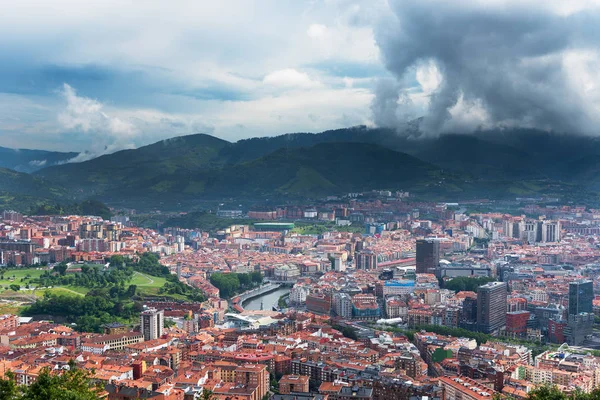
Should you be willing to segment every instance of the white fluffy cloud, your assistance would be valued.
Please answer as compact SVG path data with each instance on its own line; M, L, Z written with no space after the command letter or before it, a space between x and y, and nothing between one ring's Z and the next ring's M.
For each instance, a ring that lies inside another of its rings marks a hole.
M111 116L105 113L103 104L96 100L85 97L78 96L75 89L64 82L61 94L66 102L66 106L62 112L58 115L58 120L64 129L69 130L80 131L84 133L94 133L101 132L111 136L120 137L129 137L136 133L135 127L131 124L116 117Z
M0 141L0 145L71 150L90 150L94 154L147 144L167 137L200 132L212 133L229 140L297 131L317 131L360 123L392 124L425 115L430 120L432 129L446 130L497 124L537 126L584 127L588 133L600 125L600 112L598 34L600 0L471 0L452 2L437 0L267 0L257 3L244 0L204 1L185 0L171 7L158 0L145 1L142 13L137 3L110 0L78 2L70 0L25 0L4 4L0 19ZM547 113L535 114L538 108L546 108Z
M273 86L283 88L313 88L321 85L320 83L310 78L308 74L296 70L292 68L284 69L283 70L275 71L265 76L262 83Z
M316 131L346 126L350 121L370 123L368 106L371 96L369 88L377 74L385 73L380 64L372 27L369 23L387 0L320 0L314 1L268 0L256 4L243 0L226 0L218 2L184 1L170 7L157 0L145 1L142 13L138 4L112 0L77 2L69 0L24 0L4 5L0 18L0 138L0 145L68 150L88 150L92 155L142 145L171 136L201 132L213 133L231 141L254 135L271 135L294 131Z

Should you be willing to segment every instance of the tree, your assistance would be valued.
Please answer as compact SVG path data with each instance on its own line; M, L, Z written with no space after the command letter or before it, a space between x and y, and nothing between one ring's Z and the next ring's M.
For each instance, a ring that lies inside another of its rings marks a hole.
M20 290L20 285L16 284L12 284L8 287L12 290L16 292Z
M22 388L23 395L22 399L35 400L60 400L64 399L75 400L96 400L101 391L101 387L92 385L91 380L92 371L83 370L76 367L72 369L63 371L60 375L51 374L49 370L45 369L41 372L36 381L29 386Z
M133 284L131 286L130 284L127 290L126 295L128 297L133 297L135 295L137 288L137 286Z
M566 394L560 390L555 386L541 386L531 391L528 396L528 400L565 400L568 398ZM572 398L575 399L575 397Z
M110 266L119 268L125 265L125 260L123 256L119 255L112 255L109 260Z
M332 328L340 331L343 335L343 336L353 340L358 340L356 329L353 328L349 326L345 326L335 325Z
M476 292L478 287L485 284L496 280L490 277L466 277L456 277L450 280L443 282L444 288L458 292L461 291L471 291Z
M263 276L260 271L255 271L251 273L250 274L252 282L256 283L257 284L261 284L263 281Z
M6 374L5 378L0 379L0 400L17 400L17 387L14 378L14 376L10 370Z
M68 268L67 264L63 262L60 263L54 266L53 270L61 275L65 275Z
M214 400L215 397L212 391L208 389L204 388L203 389L200 398L200 400Z

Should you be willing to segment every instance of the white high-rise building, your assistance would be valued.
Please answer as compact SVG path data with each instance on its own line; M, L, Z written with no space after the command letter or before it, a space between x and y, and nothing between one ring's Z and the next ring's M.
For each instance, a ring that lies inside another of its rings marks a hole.
M309 291L308 287L302 284L295 284L290 291L290 303L293 304L303 304L306 302L306 298L309 293Z
M352 300L350 296L346 293L336 293L333 297L333 308L335 312L339 317L346 318L352 318Z
M542 226L542 242L560 242L560 221L543 221Z
M164 310L158 310L151 308L142 312L140 316L140 320L141 332L144 336L144 340L151 340L159 338L163 335L164 323Z

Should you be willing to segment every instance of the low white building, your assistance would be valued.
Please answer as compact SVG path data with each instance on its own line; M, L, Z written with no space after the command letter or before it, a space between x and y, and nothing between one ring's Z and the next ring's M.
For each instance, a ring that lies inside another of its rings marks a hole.
M309 289L306 285L300 284L295 284L290 291L289 299L291 304L303 304L306 302L306 298L309 293Z

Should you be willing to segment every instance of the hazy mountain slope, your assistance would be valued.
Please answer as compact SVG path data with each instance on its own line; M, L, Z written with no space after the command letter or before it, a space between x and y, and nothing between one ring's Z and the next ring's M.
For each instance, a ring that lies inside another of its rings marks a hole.
M65 194L65 189L59 185L50 182L42 178L4 168L0 168L0 191L23 195L30 195L40 197L63 197Z
M383 128L369 128L362 126L326 131L319 133L293 133L285 134L273 137L262 137L246 139L236 142L222 150L221 155L234 163L253 160L281 149L289 149L313 146L322 143L366 143L377 144L386 147L398 147L397 141L405 142L394 130Z
M378 188L401 189L414 185L424 185L440 179L440 171L435 167L411 156L374 145L362 143L324 143L308 148L281 149L258 159L238 164L209 169L202 168L194 172L181 170L147 180L141 180L136 184L116 190L124 196L144 196L154 198L178 198L199 196L215 198L223 196L253 198L262 198L272 196L311 197L329 194L368 190ZM109 195L114 197L115 190Z
M56 152L39 150L15 149L0 147L0 168L6 168L21 172L30 173L43 168L63 163L76 156L78 153L62 152Z
M204 134L197 134L169 139L136 149L120 151L112 154L106 155L84 162L67 164L48 168L38 171L37 174L70 187L82 189L87 193L101 193L115 187L132 184L166 174L181 170L192 170L220 163L219 152L224 147L230 145L229 142Z
M544 177L538 169L531 168L531 154L524 150L515 148L504 144L494 144L472 135L446 135L433 139L424 139L420 141L418 149L413 152L415 156L445 169L477 178L517 178L521 179L537 177Z
M454 198L480 196L489 198L539 195L545 193L557 194L556 184L580 188L584 190L600 188L600 140L588 137L574 137L531 130L509 129L477 132L469 135L449 134L438 137L420 137L414 126L408 136L389 129L355 127L314 134L306 133L288 134L270 138L255 138L232 143L207 135L191 135L163 141L134 150L126 150L85 162L51 167L38 171L35 175L69 188L71 193L83 198L91 195L106 201L118 203L152 199L161 203L182 199L230 197L263 198L267 196L310 196L382 188L404 188L427 196L432 194Z
M32 175L3 168L0 168L0 211L7 209L17 209L15 210L26 212L35 207L53 202L70 202L73 198L64 187L57 184Z

